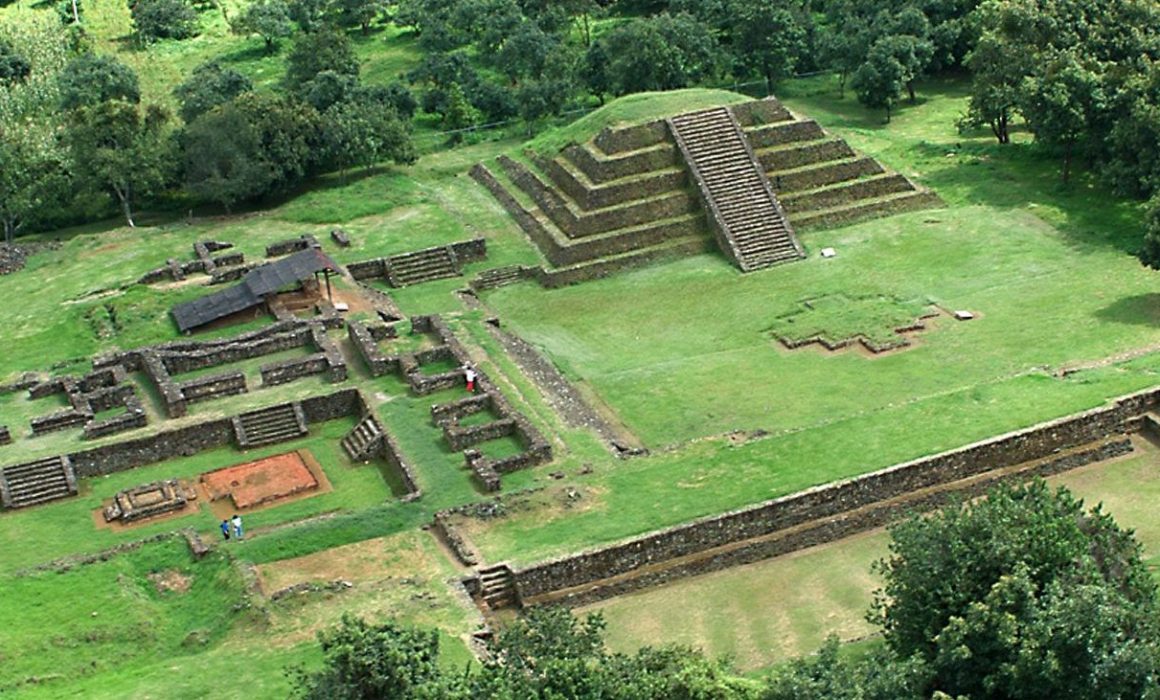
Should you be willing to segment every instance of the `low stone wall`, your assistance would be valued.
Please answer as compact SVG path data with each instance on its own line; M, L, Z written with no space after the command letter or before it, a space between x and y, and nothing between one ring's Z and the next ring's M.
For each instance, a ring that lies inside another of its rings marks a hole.
M681 162L676 148L670 144L666 143L656 147L637 151L621 156L603 157L584 145L571 144L563 150L563 156L575 165L589 180L598 185L618 179L640 175L650 172L675 167Z
M987 472L1039 460L1059 451L1099 441L1122 433L1127 421L1146 412L1160 400L1160 390L1152 390L1118 399L1113 405L1051 422L955 450L773 500L758 505L662 530L622 543L539 564L516 573L521 595L526 598L583 585L629 572L648 564L666 561L735 542L757 538L820 519L829 518L922 489L948 484ZM1109 450L1124 450L1122 439L1117 447L1103 448L1091 459L1105 459Z
M460 265L487 259L487 254L486 239L481 237L449 244L453 253Z
M941 199L931 191L916 190L888 200L870 200L854 203L849 207L833 211L814 212L810 211L795 214L793 221L795 227L804 228L823 226L835 226L882 216L888 216L904 212L940 207L944 205Z
M491 393L482 393L447 403L434 405L430 408L433 423L440 428L456 424L465 417L487 410L494 410L494 401Z
M347 271L353 279L358 280L381 278L385 277L386 273L386 261L383 257L375 259L351 263L346 266Z
M962 487L922 494L901 503L885 503L811 522L773 538L748 542L740 546L645 573L606 580L552 597L552 603L576 607L688 577L761 561L792 552L844 538L875 527L880 527L909 512L929 510L946 504L955 499L979 497L1002 481L1048 476L1129 453L1133 450L1129 439L1116 440L1015 473L997 472L993 477L976 480Z
M280 333L222 345L217 344L194 350L170 350L160 349L158 354L169 373L174 375L227 364L306 346L310 340L310 327L305 325L298 325L296 321L286 321L297 326Z
M794 213L829 208L863 199L870 199L896 193L915 190L914 186L901 173L867 179L859 180L825 189L782 197L781 201L787 212Z
M78 476L91 477L118 472L178 457L190 456L205 450L229 445L233 435L231 420L227 418L209 421L149 436L94 448L69 455Z
M603 128L594 139L594 143L604 154L615 155L650 147L664 142L669 137L663 121L653 121L643 124L618 128Z
M286 255L313 247L318 247L320 244L315 236L307 233L302 235L297 238L280 241L267 246L265 250L266 257L276 257Z
M300 358L292 358L260 366L260 373L263 386L272 386L290 382L308 376L327 372L329 367L326 356L322 353L316 353Z
M92 419L93 415L91 411L82 411L74 409L65 409L45 415L32 418L30 422L32 434L36 436L51 432L67 429L83 425Z
M773 95L762 99L732 105L730 109L738 123L744 127L749 127L790 120L794 117Z
M126 405L132 399L136 398L136 392L132 384L121 384L96 390L82 396L87 401L89 409L94 413L98 413Z
M13 441L9 428L5 425L0 425L0 445L4 445L11 444Z
M209 400L225 396L235 395L247 392L246 380L244 374L239 371L211 375L181 382L176 385L186 404Z
M821 162L851 158L857 155L846 142L839 139L829 140L804 143L800 146L758 151L756 155L762 167L768 172L774 172L802 167Z
M418 485L413 468L406 459L396 440L388 431L384 430L383 435L383 456L387 463L399 473L407 492L401 500L407 502L419 499L422 495L422 491Z
M469 426L449 425L443 427L443 436L452 450L460 451L486 441L511 436L516 432L516 420L509 418L502 418L497 420L482 424Z
M747 130L743 132L754 150L800 142L813 141L825 138L827 133L814 120L804 120L781 123Z
M392 326L370 326L360 321L351 320L347 322L348 337L373 377L377 377L398 371L399 363L397 357L387 357L378 345L380 338L376 338L376 333L373 328L391 329L388 333L398 334ZM395 336L383 334L382 338Z
M467 542L449 522L449 517L455 510L449 511L439 511L435 513L431 529L434 535L445 543L460 563L466 566L474 566L479 563L480 558Z
M100 421L91 421L85 424L83 430L83 438L88 439L94 439L139 428L145 427L148 421L144 408L134 396L125 404L126 412L114 416Z

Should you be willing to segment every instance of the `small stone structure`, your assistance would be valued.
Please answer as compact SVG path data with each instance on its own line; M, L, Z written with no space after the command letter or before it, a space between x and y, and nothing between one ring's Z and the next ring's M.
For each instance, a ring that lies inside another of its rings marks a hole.
M298 348L310 348L316 351L307 356L274 362L259 368L264 385L280 384L314 374L325 374L329 381L340 382L347 378L345 359L338 347L327 335L327 329L343 322L335 315L312 320L292 319L228 339L200 341L177 341L118 353L94 359L94 367L104 368L122 367L121 371L143 371L156 388L165 404L167 414L172 418L187 415L187 404L247 392L245 376L236 371L204 376L184 381L174 378L181 374Z
M196 489L185 486L175 478L154 482L118 492L114 497L111 504L103 509L103 515L106 522L119 521L127 523L168 513L181 510L192 500L197 498Z
M478 238L446 245L428 248L384 258L373 259L349 264L346 269L353 279L360 281L379 278L384 279L391 287L400 287L462 275L462 265L487 258L486 239Z
M58 394L65 394L71 408L32 418L30 422L33 436L83 425L83 435L87 440L143 427L147 424L147 416L134 386L126 382L125 368L115 366L98 369L80 378L70 376L60 377L37 383L28 388L29 398L38 399ZM123 407L123 412L97 420L94 415Z
M271 244L266 247L265 252L266 257L277 257L312 248L320 247L320 243L314 235L305 233L296 238L282 241Z
M290 452L216 470L202 475L200 479L211 502L228 497L237 509L248 509L320 488L319 481L311 471L300 453Z
M232 243L217 241L203 241L193 244L195 261L182 263L170 258L165 266L148 272L137 281L141 284L152 284L167 279L174 281L182 281L192 274L199 273L210 275L211 283L220 282L224 276L232 274L234 269L244 268L244 254L235 252L214 256L213 254L233 247Z
M330 231L331 239L339 246L345 248L350 247L352 242L347 232L341 228L335 228Z
M12 439L8 426L4 425L0 425L0 445L4 445L11 444L13 440Z

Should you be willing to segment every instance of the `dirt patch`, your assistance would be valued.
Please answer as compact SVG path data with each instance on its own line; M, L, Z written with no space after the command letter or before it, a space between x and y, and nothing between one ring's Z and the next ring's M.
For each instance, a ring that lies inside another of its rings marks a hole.
M325 583L338 579L356 583L375 582L395 576L423 573L434 577L437 573L425 552L412 539L421 535L409 533L404 537L395 535L373 539L333 548L304 556L257 566L261 588L265 595L301 583Z
M894 333L899 337L899 343L888 346L877 346L861 334L831 342L819 336L808 338L804 340L795 340L780 336L775 336L775 347L781 352L788 353L808 349L813 350L823 355L834 355L848 351L868 359L873 359L895 354L921 346L920 335L934 329L945 319L952 316L945 310L933 305L931 313L920 317L911 325L894 329Z
M218 517L227 518L236 510L250 510L328 491L332 488L321 467L308 450L298 450L213 471L202 475L199 482L212 509Z
M153 584L158 593L170 593L183 594L189 591L193 580L192 575L183 574L175 570L167 570L149 574L148 578Z

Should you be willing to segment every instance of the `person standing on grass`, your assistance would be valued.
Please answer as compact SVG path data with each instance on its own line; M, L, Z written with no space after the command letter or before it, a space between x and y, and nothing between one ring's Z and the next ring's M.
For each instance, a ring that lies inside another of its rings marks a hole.
M469 365L465 364L463 367L464 374L466 382L466 388L469 393L474 392L476 377L477 379L477 372Z
M234 514L231 520L234 531L234 537L240 541L243 537L243 525L241 516L237 514Z
M228 520L223 519L221 522L220 527L224 540L230 540L230 524Z

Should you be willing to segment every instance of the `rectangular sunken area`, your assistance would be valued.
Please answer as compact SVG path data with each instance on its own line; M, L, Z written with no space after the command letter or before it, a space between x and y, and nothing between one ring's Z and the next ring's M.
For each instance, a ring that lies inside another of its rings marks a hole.
M176 479L168 479L154 482L118 492L114 497L111 504L105 507L102 512L105 522L119 521L123 523L128 523L183 510L197 498L196 488L187 487Z
M317 490L321 487L320 471L314 462L314 470L308 462L315 461L305 450L281 454L216 470L202 475L200 479L211 502L229 498L234 507L241 510L267 504L307 492Z

